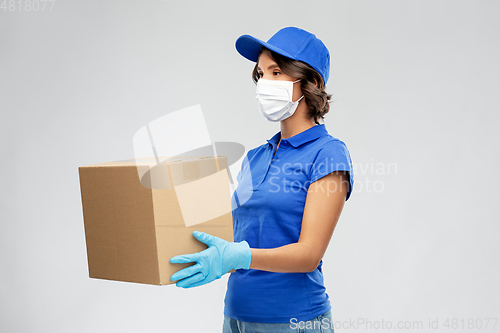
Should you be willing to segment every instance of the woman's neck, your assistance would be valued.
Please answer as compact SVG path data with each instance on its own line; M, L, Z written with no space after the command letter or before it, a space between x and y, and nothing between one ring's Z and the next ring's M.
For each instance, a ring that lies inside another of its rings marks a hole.
M281 136L280 140L289 138L298 134L316 125L313 119L307 119L301 118L291 119L294 117L290 117L280 122L281 128Z

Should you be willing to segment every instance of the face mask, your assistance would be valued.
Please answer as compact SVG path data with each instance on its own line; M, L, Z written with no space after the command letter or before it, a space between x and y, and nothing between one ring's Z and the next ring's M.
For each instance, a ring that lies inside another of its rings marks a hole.
M293 81L267 80L262 78L257 81L256 97L258 101L258 107L261 114L269 121L275 122L283 120L293 115L300 101L304 96L295 102L292 101L293 91L293 84L301 80Z

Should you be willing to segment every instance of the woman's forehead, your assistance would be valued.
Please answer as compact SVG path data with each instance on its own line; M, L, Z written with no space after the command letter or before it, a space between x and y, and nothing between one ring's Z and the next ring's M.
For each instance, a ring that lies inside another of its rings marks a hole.
M277 63L270 57L270 54L268 50L262 52L258 60L257 65L259 69L262 69L262 67L267 67L267 69L270 69L278 67Z

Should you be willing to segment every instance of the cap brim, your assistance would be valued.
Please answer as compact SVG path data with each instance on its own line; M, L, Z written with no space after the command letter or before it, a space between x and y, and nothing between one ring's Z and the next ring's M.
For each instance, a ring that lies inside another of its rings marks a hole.
M251 61L256 62L258 61L258 56L260 51L263 46L279 54L284 56L295 60L291 55L281 49L269 44L268 43L256 38L249 35L241 35L236 41L235 45L237 50L242 56Z

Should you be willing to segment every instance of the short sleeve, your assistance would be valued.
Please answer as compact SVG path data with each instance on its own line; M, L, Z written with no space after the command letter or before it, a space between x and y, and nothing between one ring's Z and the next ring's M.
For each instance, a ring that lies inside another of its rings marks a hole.
M312 166L310 176L310 182L311 184L317 180L335 171L347 171L349 175L349 182L348 191L346 197L346 201L348 200L351 194L354 182L353 177L352 163L349 151L345 143L339 140L332 140L323 145L318 152Z

